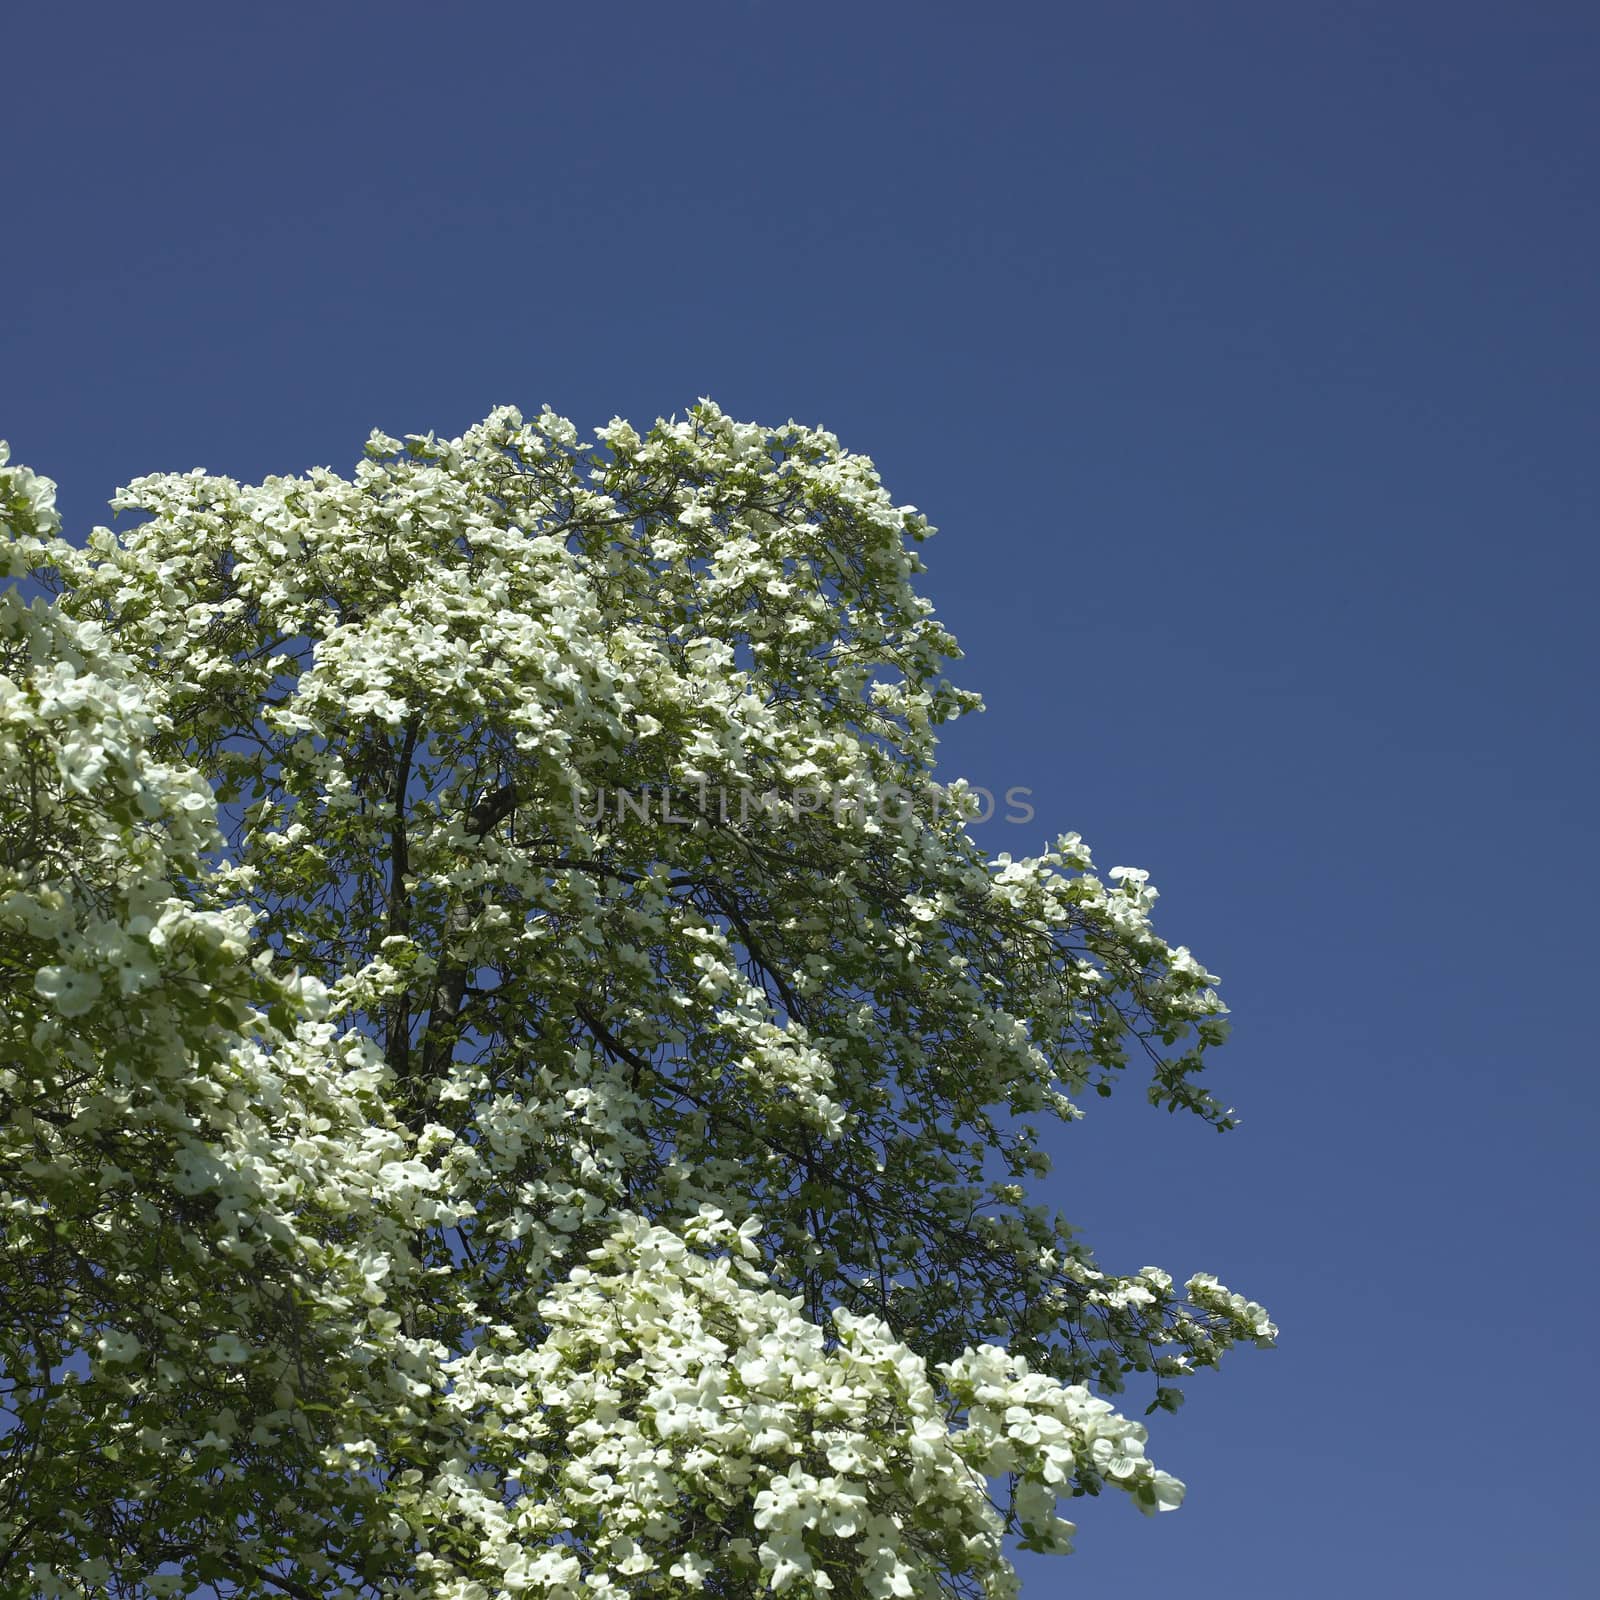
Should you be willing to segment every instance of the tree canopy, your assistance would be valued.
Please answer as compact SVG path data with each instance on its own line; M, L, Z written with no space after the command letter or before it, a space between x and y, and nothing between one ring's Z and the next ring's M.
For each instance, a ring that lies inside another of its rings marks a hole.
M1034 858L987 860L967 831L971 791L934 778L937 729L978 702L942 676L958 649L914 587L929 523L826 431L736 423L706 401L642 435L618 419L584 442L566 419L502 408L458 438L373 436L351 477L320 469L251 486L198 472L139 478L112 503L135 520L64 541L48 481L0 457L3 574L43 592L0 594L0 1302L0 1589L37 1593L459 1600L691 1595L1008 1596L1017 1587L1005 1540L1065 1551L1064 1500L1114 1487L1151 1512L1182 1498L1111 1399L1142 1373L1151 1410L1176 1408L1183 1375L1276 1332L1263 1309L1204 1275L1105 1271L1069 1223L1028 1198L1047 1165L1039 1127L1135 1071L1152 1103L1230 1126L1198 1075L1227 1027L1211 974L1153 930L1146 874L1097 871L1076 834Z

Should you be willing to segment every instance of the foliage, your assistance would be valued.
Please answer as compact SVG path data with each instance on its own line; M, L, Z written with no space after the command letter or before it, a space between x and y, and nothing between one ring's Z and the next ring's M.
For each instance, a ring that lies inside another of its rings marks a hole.
M1205 1278L1104 1274L1066 1222L1026 1200L1025 1181L1047 1170L1035 1118L1077 1118L1074 1098L1143 1063L1152 1102L1230 1125L1196 1076L1226 1027L1210 974L1150 928L1154 889L1128 868L1100 877L1074 834L1037 859L985 861L965 830L966 790L932 780L937 727L977 703L939 675L956 647L913 588L928 524L824 431L739 425L706 402L643 436L616 420L585 445L565 419L501 409L458 439L375 437L350 480L323 469L250 487L197 472L138 479L113 502L144 520L75 548L59 539L49 483L0 459L7 573L50 583L56 603L0 598L0 975L5 990L0 1347L12 1426L0 1436L0 1582L56 1593L435 1597L1012 1593L1003 1540L1066 1549L1060 1499L1116 1486L1147 1511L1177 1505L1182 1487L1146 1460L1143 1429L1098 1397L1147 1372L1170 1410L1181 1375L1275 1331L1262 1309Z

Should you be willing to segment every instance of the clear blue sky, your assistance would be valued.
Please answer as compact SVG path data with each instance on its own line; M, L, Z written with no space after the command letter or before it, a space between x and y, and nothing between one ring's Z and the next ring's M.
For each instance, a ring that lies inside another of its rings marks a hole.
M1035 790L1036 826L986 828L985 842L1021 853L1066 827L1083 832L1103 865L1145 865L1164 891L1162 928L1222 974L1238 1028L1215 1079L1245 1124L1228 1138L1147 1111L1132 1094L1061 1137L1053 1193L1116 1267L1206 1268L1268 1303L1284 1329L1277 1353L1242 1353L1159 1427L1153 1449L1192 1486L1186 1509L1149 1525L1110 1499L1084 1506L1076 1558L1026 1564L1027 1592L1257 1597L1585 1595L1594 1592L1595 920L1593 648L1600 409L1600 10L1575 4L741 4L26 6L5 23L6 244L0 255L0 427L18 458L61 480L68 519L82 529L129 476L196 465L242 477L354 462L368 429L457 431L498 402L644 420L708 394L739 416L825 422L940 524L928 583L993 709L947 741L951 771Z

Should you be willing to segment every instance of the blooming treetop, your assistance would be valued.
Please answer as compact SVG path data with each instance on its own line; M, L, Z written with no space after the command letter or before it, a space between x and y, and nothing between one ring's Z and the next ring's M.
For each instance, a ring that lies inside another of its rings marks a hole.
M565 419L502 408L458 439L373 437L352 478L323 469L250 487L198 472L138 479L114 503L143 521L63 542L48 481L0 460L5 573L45 581L55 603L0 596L0 1141L0 1349L11 1426L0 1434L0 1583L50 1595L509 1597L1012 1594L1006 1535L1042 1551L1068 1547L1062 1500L1113 1485L1153 1512L1183 1493L1144 1456L1145 1431L1103 1399L1143 1372L1170 1410L1182 1375L1274 1330L1262 1309L1205 1277L1104 1273L1067 1223L1027 1200L1025 1181L1047 1170L1036 1126L1139 1063L1152 1102L1230 1125L1196 1077L1226 1026L1210 973L1152 931L1147 876L1121 868L1102 879L1074 834L1035 859L985 861L964 829L962 786L932 787L936 728L977 703L940 675L956 647L913 587L928 523L825 431L736 424L706 401L644 435L616 420L585 444ZM600 794L672 794L672 806L595 806ZM727 794L788 797L749 813Z

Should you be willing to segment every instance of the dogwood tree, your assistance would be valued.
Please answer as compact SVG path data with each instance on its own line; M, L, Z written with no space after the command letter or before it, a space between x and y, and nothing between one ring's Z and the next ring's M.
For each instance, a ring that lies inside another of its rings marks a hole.
M1153 1103L1230 1126L1197 1075L1226 1026L1210 973L1153 931L1145 873L1098 873L1075 834L1034 858L986 860L966 830L971 794L933 779L936 729L977 702L940 675L957 649L913 586L929 524L825 431L740 425L707 402L643 435L616 420L585 443L562 417L500 409L459 438L373 436L351 477L323 469L251 486L197 472L136 480L113 503L140 520L63 541L48 481L0 461L1 561L55 598L0 597L0 1138L1 1588L49 1596L538 1597L1013 1594L1007 1545L1066 1550L1065 1501L1115 1487L1148 1512L1177 1506L1183 1488L1145 1457L1145 1429L1112 1404L1136 1373L1154 1410L1177 1406L1182 1376L1275 1331L1264 1310L1205 1276L1106 1272L1067 1223L1027 1197L1047 1166L1038 1128L1134 1069Z

